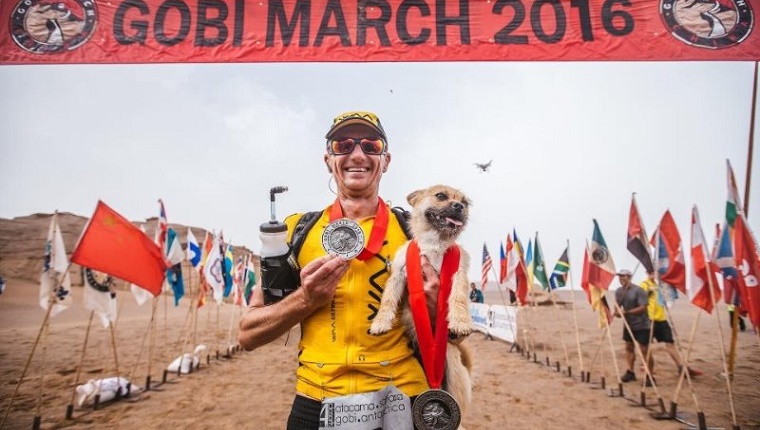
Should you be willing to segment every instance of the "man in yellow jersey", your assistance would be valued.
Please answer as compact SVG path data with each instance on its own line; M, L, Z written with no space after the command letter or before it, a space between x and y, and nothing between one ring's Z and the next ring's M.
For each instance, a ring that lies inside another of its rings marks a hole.
M666 317L666 312L660 297L660 292L654 277L654 272L647 272L647 278L640 285L648 294L648 305L647 309L649 318L652 324L651 333L651 337L659 343L664 344L664 348L678 368L679 374L683 367L683 361L679 352L674 343L674 339L670 325ZM689 367L689 374L693 377L702 373ZM649 362L650 368L650 372L654 373L654 361L650 358ZM652 350L650 346L649 353L651 354Z
M275 340L298 323L301 328L295 398L286 428L306 430L338 427L341 422L328 422L331 418L361 420L378 416L375 406L383 406L383 413L408 408L412 399L429 388L423 371L399 323L385 335L373 336L368 333L389 274L388 267L398 247L405 243L407 238L398 220L378 196L380 182L391 161L386 134L377 116L369 112L347 112L337 116L326 135L327 143L324 158L326 169L337 185L337 199L324 209L316 223L307 233L297 257L300 268L301 286L279 302L265 306L261 289L256 289L249 312L241 319L239 342L248 351ZM362 230L367 243L359 256L349 260L325 251L320 237L330 221L345 217L357 223ZM430 263L423 258L424 286L431 320L435 320L439 279ZM296 215L285 219L291 237L300 216ZM339 416L331 413L355 408L365 415ZM410 420L393 428L413 428ZM395 392L378 400L377 393L386 393L390 388ZM388 405L403 397L405 403L396 402L394 408ZM365 395L376 396L365 402Z

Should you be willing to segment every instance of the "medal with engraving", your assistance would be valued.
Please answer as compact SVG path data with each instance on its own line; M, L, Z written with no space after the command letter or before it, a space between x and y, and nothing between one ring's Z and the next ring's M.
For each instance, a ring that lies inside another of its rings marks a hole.
M337 254L345 259L349 260L358 256L364 248L364 233L360 226L355 222L349 219L343 218L329 223L322 234L322 244L324 249L329 253Z
M448 313L448 300L451 290L454 276L459 266L460 253L458 246L453 246L445 251L440 272L440 281L435 326L431 322L427 308L427 301L423 286L420 249L415 239L409 243L406 256L407 270L407 286L409 293L410 308L414 322L423 369L430 389L417 396L412 407L412 418L417 430L457 430L461 422L461 410L454 397L441 389L444 374L448 336L448 323L446 317Z
M415 427L421 430L453 430L459 428L461 421L461 411L458 404L451 394L445 391L438 389L431 389L420 394L415 400L412 410L412 415Z

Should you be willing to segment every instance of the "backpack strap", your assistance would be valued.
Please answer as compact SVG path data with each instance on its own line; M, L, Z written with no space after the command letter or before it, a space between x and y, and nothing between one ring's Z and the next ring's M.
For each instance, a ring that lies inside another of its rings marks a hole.
M311 212L307 212L303 214L294 227L290 243L292 263L296 261L306 237L308 233L313 227L319 219L323 211L315 211Z
M410 225L411 217L411 212L401 207L396 206L391 208L391 210L395 215L407 238L412 240L413 236Z

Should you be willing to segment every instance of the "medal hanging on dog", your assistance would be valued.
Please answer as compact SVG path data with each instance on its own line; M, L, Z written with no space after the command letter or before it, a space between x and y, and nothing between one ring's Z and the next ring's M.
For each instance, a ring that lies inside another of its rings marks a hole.
M415 426L421 430L453 430L459 427L461 420L461 411L455 399L448 393L441 389L444 373L448 335L448 298L452 289L453 277L458 269L460 256L459 248L455 245L446 250L441 268L435 331L431 324L424 290L420 251L417 243L414 239L408 246L406 260L410 306L416 330L423 367L430 389L417 397L412 407L412 415Z
M348 260L356 257L359 261L364 261L375 255L381 250L387 231L389 215L387 206L379 197L377 211L372 229L370 233L366 248L364 244L364 234L360 226L354 221L344 218L342 209L337 198L330 209L330 222L322 234L322 241L323 247L327 252L337 254Z

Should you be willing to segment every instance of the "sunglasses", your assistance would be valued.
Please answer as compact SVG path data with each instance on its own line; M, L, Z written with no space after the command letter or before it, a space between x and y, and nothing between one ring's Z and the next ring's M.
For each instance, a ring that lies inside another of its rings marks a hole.
M347 138L333 139L328 141L328 147L332 155L344 155L352 153L356 145L359 145L364 153L370 155L380 155L384 153L385 149L385 142L380 138Z

